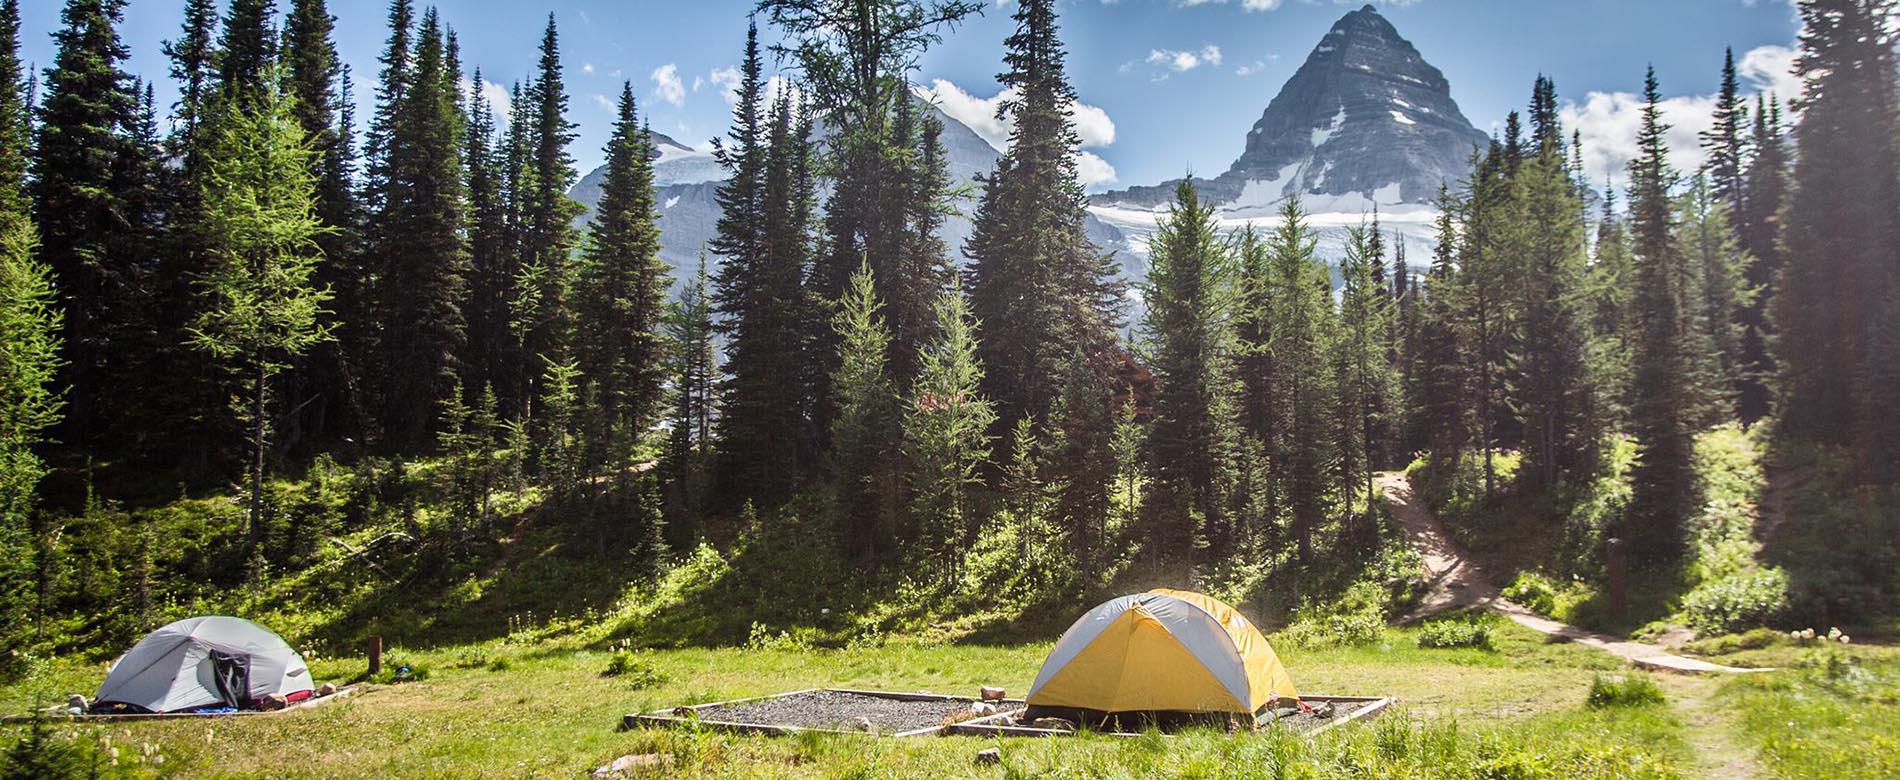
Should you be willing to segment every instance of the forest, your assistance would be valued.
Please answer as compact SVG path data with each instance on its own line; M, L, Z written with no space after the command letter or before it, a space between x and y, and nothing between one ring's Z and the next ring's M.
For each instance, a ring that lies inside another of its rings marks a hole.
M1374 212L1348 231L1343 257L1326 258L1296 196L1271 220L1233 233L1185 182L1150 240L1146 278L1130 278L1087 238L1066 54L1054 0L761 0L743 42L737 100L718 157L718 234L683 280L660 259L651 134L631 83L620 93L599 208L583 223L559 27L550 14L533 72L513 75L507 116L462 86L498 77L463 59L448 11L391 0L378 73L359 76L341 65L325 0L187 0L164 74L127 73L121 0L65 0L50 66L26 72L18 0L4 0L0 21L0 674L16 680L67 654L106 659L170 619L209 612L268 616L284 635L346 653L371 632L415 648L518 634L581 636L596 647L846 646L894 634L989 641L1051 636L1080 608L1135 586L1189 586L1246 606L1258 622L1323 634L1375 630L1419 596L1416 556L1386 517L1378 476L1401 471L1466 545L1511 559L1511 595L1576 622L1642 634L1685 623L1702 637L1813 626L1892 626L1900 596L1900 38L1893 0L1801 0L1800 95L1744 100L1733 55L1709 52L1723 84L1700 166L1671 161L1660 76L1651 68L1626 188L1584 180L1581 136L1563 126L1555 83L1529 79L1529 101L1440 193L1433 255L1410 258ZM975 234L953 255L938 232L955 196L935 118L913 93L916 60L975 14L1010 13L1002 69L1011 144L973 194ZM1635 605L1614 615L1605 604L1611 538L1629 550ZM348 101L357 77L375 79L373 104ZM178 84L177 104L155 105L154 79Z

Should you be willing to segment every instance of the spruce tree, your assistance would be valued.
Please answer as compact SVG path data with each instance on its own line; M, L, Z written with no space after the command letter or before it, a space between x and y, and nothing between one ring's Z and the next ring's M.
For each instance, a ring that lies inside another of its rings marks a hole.
M1273 389L1268 457L1274 464L1273 480L1302 564L1312 563L1312 533L1322 526L1333 505L1330 477L1340 461L1336 427L1337 391L1328 358L1332 348L1330 336L1337 325L1330 295L1330 274L1317 254L1318 235L1308 225L1298 197L1289 197L1281 206L1278 224L1267 239L1269 311L1265 347L1271 356L1267 386Z
M461 306L465 293L468 258L462 230L464 225L459 116L455 74L449 74L444 38L434 11L425 12L418 34L412 69L402 81L400 104L388 112L392 119L383 162L386 173L378 210L368 223L369 252L380 264L374 293L383 379L381 404L383 441L397 452L417 452L431 445L437 413L459 380L459 360L465 337Z
M0 213L14 214L23 220L28 219L29 207L26 195L26 176L31 145L30 107L27 103L25 76L19 54L20 18L18 0L4 0L0 5Z
M170 76L178 83L180 94L174 109L175 123L171 149L176 155L192 148L194 136L215 85L214 65L217 53L213 38L219 19L215 0L186 0L184 7L184 20L180 38L165 42L163 49L170 62Z
M1505 227L1516 234L1512 244L1521 252L1525 275L1517 341L1511 373L1510 399L1524 429L1525 467L1521 472L1535 491L1554 491L1564 484L1584 481L1594 477L1602 422L1598 402L1599 379L1590 360L1590 323L1585 305L1586 274L1583 208L1576 198L1576 185L1566 172L1560 144L1545 147L1520 167L1516 224Z
M1708 176L1712 196L1722 202L1730 213L1739 214L1745 210L1744 157L1744 129L1748 119L1747 107L1741 96L1733 49L1725 49L1720 87L1715 99L1712 128L1698 134L1705 157L1702 170Z
M233 403L249 434L247 526L253 548L265 531L263 485L272 429L268 406L276 378L295 358L331 336L324 305L330 294L312 283L321 256L316 239L326 230L315 217L315 181L311 164L315 156L293 111L294 101L266 79L252 99L220 101L211 121L199 196L204 212L203 236L211 266L200 280L209 306L191 327L195 346L241 375L244 394Z
M576 271L572 295L576 330L571 338L583 379L593 385L600 429L590 433L599 463L615 468L631 456L641 437L657 420L661 409L666 347L662 329L669 278L667 265L659 257L660 241L650 159L650 136L640 125L630 83L623 85L616 122L606 148L606 168L601 197Z
M958 288L941 293L936 307L938 336L920 355L919 375L904 404L903 453L909 469L911 543L918 546L949 583L960 577L963 552L974 539L979 515L972 494L983 484L979 470L990 459L990 429L997 419L992 405L980 392L983 370L978 360L977 324L971 320L967 299Z
M107 378L128 365L138 365L142 344L145 269L135 249L140 225L131 224L121 174L130 160L143 153L130 142L126 132L139 104L120 65L128 54L116 31L124 0L69 0L62 13L62 27L55 34L55 64L45 72L44 97L39 109L30 188L39 235L38 257L53 270L64 320L62 385L72 388L62 442L78 448L89 447L123 411L127 400Z
M566 194L576 178L573 160L566 147L574 140L576 125L566 117L567 103L555 20L551 13L542 39L536 76L525 89L528 154L531 177L522 208L523 230L520 254L522 269L535 271L533 276L520 276L518 283L532 281L537 302L522 348L529 353L560 357L570 354L571 312L564 297L573 272L570 256L578 242L573 223L583 207Z
M836 495L837 527L849 553L866 569L876 569L884 556L893 552L900 488L897 464L900 441L898 396L885 369L890 337L882 321L871 269L865 263L853 277L845 296L838 301L834 322L839 342L838 370L832 381L839 403L832 425L831 471Z
M1042 416L1059 390L1059 365L1080 355L1093 360L1111 340L1120 292L1107 290L1112 281L1084 234L1083 192L1077 176L1074 148L1079 144L1070 112L1076 96L1068 80L1053 0L1024 0L1013 16L1017 28L1005 41L1007 70L998 81L1016 93L999 107L999 117L1013 121L1009 147L984 182L985 187L964 252L970 261L964 271L973 309L988 329L982 345L988 393L996 400L1002 426L1011 426L1023 416Z
M1223 560L1233 550L1224 490L1236 441L1232 424L1235 389L1231 385L1231 261L1225 241L1218 234L1213 204L1203 202L1189 182L1178 184L1172 209L1157 225L1144 297L1149 309L1142 333L1153 344L1149 364L1158 382L1149 448L1155 484L1147 509L1149 557L1157 565L1194 564Z
M1342 280L1339 307L1339 326L1332 351L1340 367L1339 404L1342 493L1349 505L1361 487L1370 511L1375 473L1390 450L1390 412L1398 389L1390 355L1392 310L1389 292L1381 290L1373 270L1383 264L1376 228L1362 224L1348 228L1344 255L1339 266Z
M1416 420L1414 425L1435 466L1458 463L1471 440L1470 383L1462 349L1463 323L1458 303L1462 298L1459 290L1455 258L1459 241L1457 220L1460 204L1442 185L1437 200L1435 256L1424 280L1423 303L1406 352L1412 380L1407 395Z
M697 271L669 311L666 332L670 343L668 373L673 387L672 404L669 413L669 435L664 460L667 495L669 540L677 550L687 548L696 540L699 519L705 513L713 442L712 420L714 415L718 366L706 263L703 253Z
M276 62L278 37L275 32L275 5L273 0L233 0L224 19L216 57L218 88L215 99L230 100L256 100Z
M1892 0L1811 0L1800 5L1803 24L1796 70L1804 82L1788 202L1781 214L1782 270L1772 300L1780 430L1796 440L1857 447L1872 478L1891 480L1900 454L1893 441L1894 411L1880 402L1886 390L1878 386L1883 365L1900 358L1883 349L1891 341L1877 331L1900 265L1896 202L1900 195L1900 152L1895 146L1897 109Z
M1679 555L1684 543L1684 524L1700 495L1692 460L1694 398L1689 376L1691 365L1684 338L1684 265L1676 239L1669 193L1676 176L1668 161L1666 135L1669 126L1662 121L1659 90L1652 66L1646 77L1642 123L1638 139L1639 156L1630 162L1630 210L1634 255L1634 345L1629 395L1631 430L1639 450L1631 472L1632 496L1624 528L1638 558L1665 561Z
M496 119L490 101L478 94L471 99L463 157L466 169L468 236L471 263L468 298L463 307L467 325L467 348L463 368L464 387L486 384L507 385L520 375L512 366L508 306L517 272L517 259L509 245L509 229L512 216L506 188L508 181L497 139ZM471 78L476 85L484 83L483 73L478 68Z
M1737 404L1746 379L1743 311L1750 307L1756 292L1748 287L1744 276L1746 261L1731 225L1729 207L1719 198L1709 177L1699 174L1677 200L1680 251L1693 284L1685 300L1693 314L1688 323L1693 329L1686 337L1691 348L1694 384L1700 413L1692 418L1700 428L1739 417Z
M1788 152L1780 121L1779 103L1757 96L1748 148L1751 153L1745 175L1742 212L1731 215L1748 261L1744 278L1756 297L1743 311L1743 379L1737 407L1743 422L1752 423L1769 415L1774 389L1776 369L1770 347L1772 326L1768 312L1782 267L1778 215L1786 199L1788 182Z

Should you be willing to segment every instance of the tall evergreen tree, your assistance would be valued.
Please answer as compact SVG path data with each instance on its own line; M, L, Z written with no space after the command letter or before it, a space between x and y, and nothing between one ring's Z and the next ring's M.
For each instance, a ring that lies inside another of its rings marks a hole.
M1342 492L1349 504L1362 487L1370 509L1376 470L1390 448L1390 414L1398 387L1389 354L1392 325L1392 307L1389 293L1380 289L1374 269L1383 264L1375 228L1362 224L1348 228L1345 250L1340 267L1342 282L1339 307L1339 324L1333 351L1339 370L1340 470Z
M1281 207L1279 223L1267 240L1269 313L1265 346L1271 357L1267 386L1273 389L1271 437L1267 455L1274 464L1274 479L1302 565L1312 562L1312 533L1322 525L1333 505L1330 476L1340 462L1336 423L1337 391L1328 358L1336 322L1330 294L1330 273L1317 254L1317 233L1310 228L1297 197L1287 199Z
M717 358L706 262L703 254L697 271L669 312L666 332L670 342L668 374L673 382L672 405L669 414L669 436L665 454L669 540L677 549L690 545L697 534L699 517L705 512L713 443L712 421L715 414Z
M650 159L650 136L640 125L630 83L623 85L616 122L606 148L606 169L601 196L575 276L573 298L575 329L572 340L583 379L592 386L599 429L591 434L598 462L615 467L631 456L640 438L657 420L661 409L666 347L663 328L669 267L659 257L660 241Z
M0 5L0 212L13 214L24 220L29 214L26 192L26 176L31 145L30 107L27 102L25 77L19 51L20 17L18 0L4 0Z
M468 258L462 230L464 224L457 77L449 72L444 38L434 9L425 12L417 36L413 68L403 83L384 154L387 174L379 210L369 222L369 252L380 264L375 290L380 352L383 368L382 427L385 444L399 452L415 452L431 445L438 413L460 379L458 361L466 339L460 305L465 295Z
M1457 216L1461 204L1442 185L1437 200L1435 256L1424 281L1424 301L1406 353L1412 379L1407 395L1420 439L1437 464L1456 463L1471 440L1470 387L1462 353L1462 323L1458 306L1460 298L1455 260L1459 240Z
M502 150L497 148L496 118L491 103L478 92L471 98L463 158L466 168L468 235L471 263L469 296L463 306L467 325L467 347L463 380L465 388L481 384L508 386L520 373L512 367L508 305L513 295L513 285L517 275L517 258L510 248L509 235L513 216L507 193L508 176L504 168ZM479 67L471 78L476 86L485 83Z
M1744 321L1742 314L1751 304L1756 292L1747 286L1744 273L1747 260L1730 225L1728 207L1717 195L1709 177L1698 174L1677 200L1680 251L1692 284L1685 299L1692 313L1688 343L1691 349L1697 404L1700 414L1691 417L1702 427L1739 417L1738 401L1745 382Z
M274 20L275 0L233 0L224 19L216 57L219 99L254 100L265 86L264 82L277 61L277 39Z
M893 550L900 494L898 462L900 412L897 394L885 370L890 336L880 317L875 284L868 264L863 264L853 278L845 296L837 302L835 321L840 343L839 368L832 381L838 397L838 411L832 421L831 469L836 491L837 525L847 549L864 568L874 568Z
M1892 342L1876 332L1900 263L1896 204L1900 165L1895 143L1897 110L1892 0L1809 0L1800 6L1803 23L1796 69L1804 81L1790 195L1782 217L1783 268L1771 303L1779 378L1778 420L1783 431L1796 439L1840 445L1859 445L1871 473L1890 480L1900 456L1892 440L1895 414L1881 399L1888 390L1878 386L1876 369L1900 357L1884 353L1881 345Z
M1149 362L1158 382L1149 446L1155 485L1147 509L1149 557L1158 564L1195 564L1222 560L1233 551L1224 491L1235 442L1231 355L1231 262L1225 242L1218 234L1213 205L1202 201L1190 183L1184 181L1177 186L1173 208L1157 227L1144 299L1150 309L1142 330L1153 346Z
M575 126L566 116L567 102L555 19L551 13L542 38L536 76L525 89L529 165L532 173L522 210L523 230L520 257L524 272L532 270L534 275L520 277L520 282L532 280L536 302L523 347L530 354L565 356L570 353L571 312L564 297L573 272L570 256L579 241L573 223L583 207L566 194L576 176L573 159L566 148L575 139Z
M1591 331L1584 299L1586 269L1583 208L1576 198L1576 186L1565 169L1561 144L1546 146L1520 168L1514 224L1506 227L1515 233L1512 243L1522 254L1525 276L1518 337L1511 373L1510 398L1524 429L1526 464L1522 472L1537 490L1551 491L1567 481L1588 479L1594 475L1601 423L1597 400L1599 380L1589 359Z
M991 404L980 392L983 370L978 358L977 324L970 319L968 302L960 289L951 289L938 296L936 338L921 354L919 375L904 404L903 451L909 469L911 542L919 546L951 583L960 575L963 552L974 539L979 516L972 494L983 483L979 470L990 458L990 429L997 417Z
M299 355L330 337L331 325L325 322L328 292L312 285L321 256L316 239L325 230L315 215L314 153L293 111L294 101L266 79L251 99L220 101L209 130L200 198L206 215L203 232L212 266L200 280L210 304L193 325L194 345L243 376L244 395L233 402L249 433L248 508L246 524L254 547L265 531L263 484L272 428L268 404L276 377Z
M1652 66L1646 77L1641 129L1638 138L1639 156L1630 163L1630 214L1633 238L1634 320L1635 338L1629 394L1631 429L1639 450L1631 473L1632 495L1625 532L1635 544L1635 556L1651 560L1670 559L1682 550L1684 524L1700 493L1692 461L1694 401L1684 329L1685 276L1675 232L1669 193L1677 175L1668 162L1666 133L1670 127L1663 122L1657 81Z
M135 240L143 226L131 222L122 176L130 160L143 152L130 143L126 131L139 104L120 65L128 54L116 30L124 0L69 0L62 13L62 27L54 35L57 55L45 75L45 95L39 111L31 185L41 258L53 271L64 317L62 385L73 388L62 441L76 447L89 447L125 406L126 396L114 391L123 383L106 381L113 372L138 363L143 337L142 295L145 273Z
M163 45L164 52L170 60L170 76L178 83L180 94L174 109L175 123L171 150L176 154L191 149L196 129L202 118L216 81L214 68L217 50L213 41L219 17L215 0L185 0L182 36Z
M1083 194L1077 175L1074 151L1079 142L1071 114L1076 95L1068 80L1053 0L1024 0L1013 15L1017 28L1005 41L1007 70L998 81L1016 92L998 107L998 119L1013 122L1009 146L988 178L964 252L970 261L964 272L973 310L989 331L981 344L988 392L997 402L1001 426L1009 427L1022 417L1042 415L1059 390L1057 365L1074 357L1098 355L1112 338L1120 292L1109 290L1113 273L1101 265L1084 232Z
M1745 127L1748 120L1747 107L1741 96L1733 52L1730 47L1725 52L1720 84L1713 113L1713 126L1699 134L1705 157L1702 170L1708 177L1713 196L1724 203L1729 213L1738 214L1745 210L1744 161Z
M1788 152L1780 121L1779 103L1758 95L1748 147L1751 153L1745 176L1743 210L1732 217L1748 262L1744 280L1757 293L1749 306L1743 310L1743 379L1737 408L1743 421L1751 423L1769 415L1776 369L1770 346L1770 304L1783 265L1778 240L1780 211L1786 199L1788 184Z

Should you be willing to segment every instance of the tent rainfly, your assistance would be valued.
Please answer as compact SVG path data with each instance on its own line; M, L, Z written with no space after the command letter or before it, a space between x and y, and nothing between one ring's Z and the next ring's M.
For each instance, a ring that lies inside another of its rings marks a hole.
M151 633L115 662L97 693L95 706L120 706L153 713L167 713L222 706L244 709L273 693L292 703L309 697L313 689L310 672L302 657L276 634L250 621L232 617L206 616L178 620Z
M1277 702L1299 700L1291 677L1261 633L1231 606L1201 593L1160 589L1119 597L1096 607L1069 626L1045 661L1027 697L1028 717L1089 715L1091 720L1126 713L1254 714Z

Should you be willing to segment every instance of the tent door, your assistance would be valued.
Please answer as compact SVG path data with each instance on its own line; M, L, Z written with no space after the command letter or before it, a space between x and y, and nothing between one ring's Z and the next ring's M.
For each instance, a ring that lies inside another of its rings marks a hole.
M226 703L241 710L251 707L249 672L249 656L234 655L213 651L211 655L214 666L214 676L218 695Z

